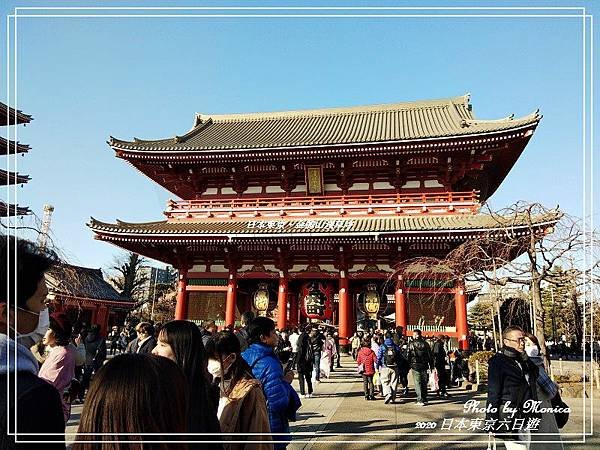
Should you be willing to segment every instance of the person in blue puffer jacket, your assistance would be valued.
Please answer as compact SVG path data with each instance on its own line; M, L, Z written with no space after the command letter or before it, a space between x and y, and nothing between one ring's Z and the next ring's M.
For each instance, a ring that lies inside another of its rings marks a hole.
M289 420L295 420L296 412L301 405L299 397L291 385L294 375L294 371L288 371L284 374L283 368L273 349L277 346L278 337L275 331L275 324L271 319L264 317L257 317L251 321L248 327L249 347L242 353L242 357L249 365L255 378L261 382L267 404L271 433L289 433ZM290 435L274 435L273 439L277 442L274 449L285 449L290 439Z

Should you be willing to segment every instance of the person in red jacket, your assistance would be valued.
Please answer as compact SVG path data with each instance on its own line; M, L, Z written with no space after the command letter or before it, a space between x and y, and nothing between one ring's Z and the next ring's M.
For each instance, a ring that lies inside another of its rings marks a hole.
M363 378L365 398L367 400L375 400L374 393L373 377L375 373L375 365L377 357L371 347L371 343L369 338L366 338L361 341L361 347L357 355L357 366L363 365L363 369L362 374Z

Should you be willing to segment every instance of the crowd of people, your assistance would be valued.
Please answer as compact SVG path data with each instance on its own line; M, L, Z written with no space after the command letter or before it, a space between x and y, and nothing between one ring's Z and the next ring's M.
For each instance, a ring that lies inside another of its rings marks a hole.
M47 290L43 274L57 261L54 255L27 241L4 237L0 238L0 257L6 258L8 245L17 250L19 265L6 264L10 271L0 274L0 283L16 277L19 281L9 298L19 313L0 300L0 382L16 387L17 417L5 415L14 414L13 397L0 390L0 427L16 423L17 433L41 433L31 438L55 442L51 447L64 449L64 431L71 412L71 405L77 398L84 402L73 450L104 449L103 441L114 441L110 448L127 448L132 441L144 443L144 448L284 449L290 438L290 422L295 420L302 398L312 398L316 386L340 367L340 343L335 328L322 324L304 324L297 328L277 331L273 320L246 312L241 316L241 328L228 327L219 332L213 320L199 326L190 321L176 320L157 325L147 322L129 322L121 329L113 327L106 339L102 337L98 326L74 325L64 312L49 313L46 304ZM352 355L363 381L365 401L373 401L378 395L387 405L408 394L408 376L412 372L417 405L427 406L429 390L441 398L449 397L448 388L470 375L460 349L451 348L448 335L426 339L419 330L413 330L410 341L399 326L394 330L358 331L350 340ZM530 399L554 405L560 400L558 388L547 375L537 339L516 327L507 327L502 334L503 348L490 359L488 402L497 412L488 412L488 419L501 422L503 407L508 401L520 409L510 420L528 418L523 406ZM531 432L521 431L501 437L514 448L531 440ZM558 432L558 424L553 414L541 415L541 432ZM0 448L15 448L14 438L4 429L0 435ZM291 385L297 375L300 396Z
M464 381L470 374L462 351L457 348L450 348L450 337L443 335L426 339L418 329L413 331L413 335L410 340L404 335L402 327L397 327L395 331L389 330L379 330L357 331L350 340L353 357L357 365L357 372L363 376L365 400L375 400L378 396L384 399L385 404L395 403L397 397L406 397L408 393L408 376L412 372L416 396L417 406L427 406L429 390L436 392L438 397L449 398L448 387ZM397 389L400 384L401 390Z
M0 271L0 283L7 285L9 280L18 279L18 285L10 294L12 308L6 300L0 302L0 380L16 389L16 397L7 394L13 390L0 391L0 448L16 448L14 433L37 433L29 439L51 442L47 447L64 449L64 434L73 398L73 386L80 384L79 394L86 393L73 450L109 448L129 448L132 442L143 442L143 448L172 449L196 448L285 448L290 420L294 420L301 402L291 384L295 374L292 370L285 370L275 352L279 342L273 321L265 317L251 318L239 335L228 329L220 332L205 326L201 328L188 321L172 321L162 325L158 331L151 323L141 322L134 327L135 335L123 349L109 347L112 356L107 358L106 340L100 336L98 327L82 328L75 332L67 315L59 312L48 314L45 272L58 261L54 255L27 241L1 236L0 241L0 257L8 272ZM16 250L19 265L7 264L8 248ZM239 435L222 435L223 431ZM185 441L205 441L194 444ZM81 383L77 378L78 367ZM36 342L41 334L41 343Z

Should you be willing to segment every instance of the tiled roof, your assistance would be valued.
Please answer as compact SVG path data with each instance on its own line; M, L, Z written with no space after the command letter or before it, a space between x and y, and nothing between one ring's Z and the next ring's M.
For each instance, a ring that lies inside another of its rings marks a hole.
M82 298L116 301L129 301L129 299L122 298L119 294L108 282L104 280L101 269L95 269L65 264L59 264L52 267L47 273L46 279L51 293Z
M29 145L20 143L5 139L5 138L0 136L0 155L5 155L19 153L25 153L32 149Z
M378 143L484 134L509 130L537 124L542 117L536 112L519 119L507 118L496 120L479 120L474 118L469 101L469 95L459 97L435 100L378 105L281 112L221 115L197 114L194 126L186 135L160 140L146 140L134 139L133 143L111 137L109 144L116 150L146 151L163 152L269 148L348 144Z
M31 178L27 175L23 175L18 173L5 171L0 169L0 185L17 184L22 184L27 183Z
M341 236L365 234L396 234L426 232L460 232L525 227L527 222L524 217L494 217L487 215L421 215L378 218L372 217L341 219L277 220L232 220L226 221L206 220L166 221L143 223L130 223L119 221L115 224L101 222L92 218L88 225L95 233L126 236L169 237L223 237L243 235L250 237L257 235L334 235ZM558 213L534 217L534 223L538 225L554 223L559 217Z
M29 123L33 119L31 115L28 115L19 110L16 111L12 108L5 104L0 102L0 126Z
M31 214L31 210L27 207L23 207L16 205L7 203L1 200L0 201L0 217L15 216L21 216Z

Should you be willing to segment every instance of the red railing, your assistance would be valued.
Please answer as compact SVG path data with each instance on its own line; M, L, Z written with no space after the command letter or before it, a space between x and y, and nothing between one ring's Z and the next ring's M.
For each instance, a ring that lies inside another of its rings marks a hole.
M245 212L250 212L256 215L267 212L290 213L296 211L308 211L312 214L318 214L322 212L336 210L341 213L363 210L368 213L384 209L393 209L399 212L405 208L427 208L444 207L452 209L462 207L473 208L479 206L477 191L464 192L416 193L359 195L348 195L301 197L267 197L199 200L169 201L165 214L170 217L177 217L182 215L213 214L224 212L230 213Z

